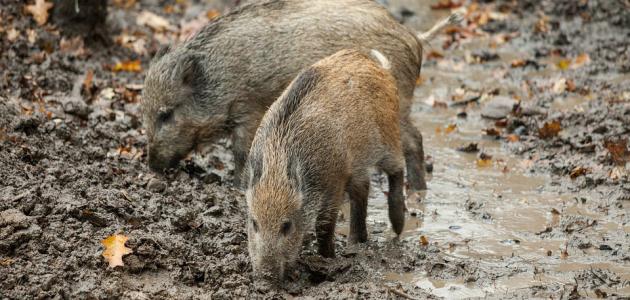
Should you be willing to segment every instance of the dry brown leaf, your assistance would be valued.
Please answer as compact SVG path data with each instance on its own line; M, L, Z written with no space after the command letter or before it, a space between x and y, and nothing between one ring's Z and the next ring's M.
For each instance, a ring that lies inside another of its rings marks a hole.
M172 27L169 21L163 17L148 11L142 11L138 16L136 21L137 25L142 26L147 26L151 28L155 31L160 32L167 30L171 30Z
M545 16L543 16L536 22L534 31L540 33L546 33L549 31L548 18Z
M447 0L440 0L437 4L431 5L431 9L452 9L460 7L463 3L459 1Z
M575 179L579 177L587 174L590 173L590 170L586 168L582 167L575 167L570 173L570 177L571 179Z
M119 8L129 9L135 5L137 1L135 0L113 0L113 5Z
M488 136L492 136L495 137L500 135L500 131L495 128L488 128L483 130L484 134Z
M562 129L561 125L559 121L553 121L549 122L546 122L543 126L543 127L539 129L539 137L543 139L548 139L557 136Z
M217 18L221 15L219 11L215 9L210 9L212 10L207 11L206 15L209 20L213 20Z
M526 61L523 59L516 59L511 62L511 67L513 68L522 67L526 65Z
M47 22L49 15L48 11L53 7L53 3L49 3L44 0L36 0L34 5L25 5L25 11L31 14L38 25L42 26Z
M101 242L105 249L101 255L108 261L110 269L118 266L124 266L122 259L123 256L134 252L131 249L126 247L125 244L128 239L127 236L115 234L108 237L102 240Z
M14 42L20 36L20 32L14 28L10 28L6 33L7 39L10 42Z
M59 48L61 52L65 54L69 54L74 56L81 57L86 56L87 52L86 48L85 48L83 39L79 36L70 39L62 38L60 41Z
M421 236L420 237L420 244L423 246L425 246L429 245L429 242L427 238L423 235Z
M574 69L579 68L589 63L590 63L590 58L588 54L584 53L576 57L571 67L572 68Z
M506 140L509 142L518 142L520 139L521 138L517 135L513 134L506 136Z
M615 166L609 173L609 177L613 180L615 181L620 179L625 176L628 176L628 171L625 166Z
M443 59L444 57L445 56L441 53L436 51L430 51L427 55L426 59L428 60L435 59Z
M129 61L119 62L115 64L112 68L112 71L117 72L125 71L126 72L141 72L142 68L140 60L131 60Z
M612 160L616 165L620 165L622 166L626 164L626 162L630 161L630 151L628 148L628 138L621 138L616 140L609 139L604 141L604 146L608 151L611 155Z
M569 92L575 92L577 88L576 87L575 82L571 79L567 79L566 82L566 90Z

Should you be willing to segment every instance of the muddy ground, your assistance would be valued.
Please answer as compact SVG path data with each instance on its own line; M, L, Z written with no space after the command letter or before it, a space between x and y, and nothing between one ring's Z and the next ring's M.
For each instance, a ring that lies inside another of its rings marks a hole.
M628 140L630 133L630 4L627 0L551 1L466 1L462 7L430 8L441 1L383 1L404 24L423 31L452 8L467 13L463 29L451 29L427 48L427 58L417 92L414 119L423 132L434 170L427 193L409 201L409 222L401 241L393 241L386 219L379 217L383 179L375 174L373 183L370 242L354 249L346 245L343 213L337 241L338 258L326 261L315 254L313 245L306 245L299 264L300 277L279 291L252 283L244 229L245 206L242 193L231 186L229 143L225 142L182 163L179 172L162 179L151 174L146 165L145 138L139 117L143 74L133 62L137 58L145 70L152 54L162 45L178 41L217 14L225 14L234 3L230 1L109 1L107 23L92 35L76 38L65 36L51 19L39 26L20 1L0 0L0 200L0 299L59 298L105 298L162 299L274 297L353 298L564 298L630 298L630 194ZM127 235L132 254L124 256L122 267L108 268L100 240L117 233ZM170 24L136 22L146 10L164 17Z

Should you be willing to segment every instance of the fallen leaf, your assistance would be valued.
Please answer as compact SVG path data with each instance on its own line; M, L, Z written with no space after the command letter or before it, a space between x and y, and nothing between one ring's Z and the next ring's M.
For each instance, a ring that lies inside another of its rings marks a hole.
M567 81L565 78L561 78L555 82L553 86L552 91L556 94L560 94L565 92L567 88Z
M604 141L604 146L608 151L611 155L612 161L617 165L625 165L627 161L630 161L630 151L628 148L628 138L620 138L616 140L608 139Z
M484 167L488 167L492 165L492 156L482 152L476 161L477 167L484 168Z
M427 246L429 243L428 239L423 235L421 236L420 237L420 244L423 246Z
M575 92L577 88L576 87L575 82L571 79L567 79L566 82L566 90L569 92Z
M49 3L44 0L36 0L34 5L25 5L25 11L33 15L33 17L38 25L43 26L47 21L49 16L48 11L53 7L53 3Z
M495 126L498 127L503 128L507 127L508 123L507 119L502 119L495 121Z
M9 258L3 258L1 259L0 260L0 266L2 266L6 267L10 265L14 262L14 260Z
M136 0L113 0L113 3L115 7L121 8L128 9L132 7L136 4Z
M14 42L20 36L20 32L14 28L10 28L12 29L7 30L6 34L8 42Z
M511 62L511 67L513 68L522 67L526 65L526 61L523 59L516 59Z
M436 59L443 59L444 57L444 55L436 51L431 51L427 54L426 58L427 60Z
M558 134L562 129L561 125L559 121L552 121L550 122L546 122L543 126L543 127L539 129L539 137L543 139L548 139L557 136Z
M500 131L495 128L488 128L483 130L484 134L488 136L496 137L500 135Z
M141 72L142 70L141 64L140 60L130 60L132 61L119 62L115 64L112 68L112 71L117 72L125 71L126 72Z
M567 59L562 59L555 65L561 70L566 70L570 67L571 63L571 61Z
M509 142L518 142L520 139L519 135L511 134L507 136L506 139Z
M209 20L213 20L217 18L221 15L219 11L215 9L210 9L212 10L207 11L206 15Z
M582 167L575 167L570 173L570 177L571 179L575 179L581 176L583 176L589 173L590 171L589 169Z
M459 147L455 150L462 152L469 153L475 153L479 151L478 144L476 143L471 143L465 146Z
M172 27L169 21L163 17L148 11L142 11L138 16L136 21L137 25L142 26L147 26L151 28L155 31L160 32L172 29Z
M431 5L431 9L452 9L460 7L463 3L450 0L440 0L437 4Z
M457 127L457 125L455 124L449 124L444 130L445 133L448 134L452 133Z
M625 166L615 166L609 173L609 177L614 181L618 180L624 177L624 176L628 176L628 171Z
M105 248L102 255L108 262L111 269L117 266L124 266L122 259L123 256L134 252L131 249L126 247L125 244L128 239L127 236L115 234L110 236L100 241Z
M548 18L549 17L543 16L536 22L534 29L535 32L542 33L546 33L549 31Z
M63 38L60 40L59 49L62 53L67 54L78 57L82 57L86 55L87 51L84 46L84 40L79 36L69 39Z
M589 63L590 63L590 58L588 54L584 53L579 55L575 58L575 59L571 67L572 68L574 69L579 68Z
M28 29L27 32L27 39L29 43L30 44L32 45L36 42L38 35L36 31L32 29Z

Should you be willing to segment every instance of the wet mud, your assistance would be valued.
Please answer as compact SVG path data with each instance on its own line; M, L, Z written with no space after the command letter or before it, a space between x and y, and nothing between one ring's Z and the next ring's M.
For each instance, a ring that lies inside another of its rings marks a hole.
M0 0L1 72L0 85L0 299L57 298L192 299L276 298L366 299L483 298L630 298L630 181L627 149L630 132L630 22L628 1L467 1L458 9L466 14L465 29L451 29L426 48L427 56L416 93L412 118L425 137L424 143L432 165L428 191L409 196L407 222L400 240L394 240L386 214L386 178L378 173L373 176L368 212L369 241L362 245L347 245L348 206L339 215L336 259L318 257L313 242L305 244L295 276L280 290L252 281L245 229L245 204L242 192L232 187L232 166L228 140L202 150L182 163L178 171L161 178L151 173L146 165L146 141L140 119L142 72L113 72L117 63L138 59L145 70L158 47L184 37L171 31L159 32L135 22L139 14L148 10L164 17L176 28L194 29L208 11L227 12L235 3L230 1L172 1L172 11L165 11L162 1L142 1L129 7L110 0L107 35L72 39L49 24L39 26L23 10L23 2ZM450 11L430 8L440 1L381 0L406 25L421 31ZM133 253L123 257L124 266L109 268L100 241L113 234L124 234Z

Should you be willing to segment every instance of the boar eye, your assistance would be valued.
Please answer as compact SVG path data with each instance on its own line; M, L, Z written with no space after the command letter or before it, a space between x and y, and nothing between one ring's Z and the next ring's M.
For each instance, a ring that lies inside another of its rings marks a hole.
M281 234L285 236L289 234L290 230L291 230L292 224L290 221L286 221L281 225L281 229L280 230Z
M252 226L255 232L258 232L259 228L258 229L258 225L256 221L257 220L251 219Z
M160 110L158 113L158 120L160 124L169 122L173 117L173 110L171 109L167 109L169 110Z

